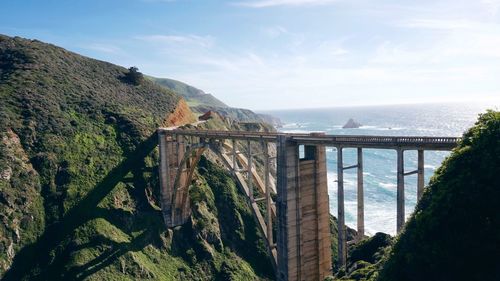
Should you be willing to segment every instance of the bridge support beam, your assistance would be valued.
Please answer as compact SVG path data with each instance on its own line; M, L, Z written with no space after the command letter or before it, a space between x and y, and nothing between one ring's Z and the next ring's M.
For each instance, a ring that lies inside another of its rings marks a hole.
M171 183L170 178L169 171L170 173L169 164L169 154L172 153L172 142L167 140L167 135L163 133L159 132L158 134L159 140L159 149L160 159L159 168L160 188L160 192L161 196L160 200L163 217L165 222L167 226L171 226L172 222L171 209L172 205L165 202L170 202L172 196L171 191L169 187Z
M270 169L269 164L270 164L268 144L267 142L262 142L262 148L264 155L264 181L265 189L266 211L266 228L267 238L269 245L274 245L273 236L272 213L272 200L271 196L270 177Z
M422 150L418 150L418 154L417 175L417 200L420 200L422 196L424 189L424 151Z
M191 159L191 155L185 155L186 151L186 145L182 136L169 135L164 133L159 133L159 143L160 161L159 166L161 206L164 220L167 227L172 227L184 224L189 218L191 210L188 191L189 187L189 180L192 167Z
M233 138L232 143L232 168L233 174L238 168L236 158L236 142Z
M346 251L347 245L345 227L345 221L344 198L344 188L343 173L344 169L343 162L343 147L337 147L337 183L338 187L337 196L337 204L338 212L337 216L338 226L338 250L339 266L346 266Z
M405 206L404 183L404 149L397 149L397 233L400 233L404 225L405 219Z
M278 221L277 245L278 249L278 280L322 280L331 273L331 251L329 227L329 213L328 194L326 176L326 156L325 147L321 145L304 145L304 158L299 159L299 146L284 136L278 136L278 187L277 211Z
M247 184L249 191L249 196L251 203L254 203L254 195L252 177L252 168L253 162L252 164L253 157L251 147L251 142L249 141L247 141L247 153L248 153L247 157L248 161L247 174Z
M364 238L365 229L364 222L364 192L363 169L363 159L362 148L357 148L357 236L357 240L359 241Z

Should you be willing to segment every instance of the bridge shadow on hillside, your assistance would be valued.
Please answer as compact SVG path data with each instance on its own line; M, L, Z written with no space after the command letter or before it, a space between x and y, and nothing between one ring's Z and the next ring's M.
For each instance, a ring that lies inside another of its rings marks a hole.
M157 135L153 134L146 140L136 147L135 151L131 152L122 162L108 173L78 204L68 211L61 220L47 227L42 235L32 244L26 246L17 253L10 268L1 280L9 281L14 280L62 280L81 280L95 272L109 265L118 257L129 251L140 250L151 242L151 238L158 234L163 228L163 224L153 224L146 228L141 229L137 226L126 224L126 220L135 219L137 215L121 210L111 210L99 208L98 205L115 187L130 172L134 173L134 166L141 162L157 146ZM91 241L77 246L72 240L66 247L61 247L62 243L70 238L76 229L87 222L97 218L102 218L127 233L143 230L142 233L127 242L115 242L103 236L94 236ZM104 245L109 247L96 258L83 265L72 268L64 273L64 265L75 251L94 246ZM153 216L153 219L161 219L161 212L151 209L147 216ZM57 254L53 255L55 250Z

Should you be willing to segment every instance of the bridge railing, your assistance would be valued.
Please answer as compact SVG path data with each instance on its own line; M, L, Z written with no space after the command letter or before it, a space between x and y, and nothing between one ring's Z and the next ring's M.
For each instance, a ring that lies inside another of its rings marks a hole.
M414 149L421 148L429 150L450 150L458 144L459 138L455 137L410 136L390 136L356 135L316 135L297 133L265 132L235 131L209 130L179 130L181 129L170 130L159 128L160 131L167 134L212 138L231 139L276 141L278 136L283 135L291 140L301 144L319 144L338 147L357 147L370 148L393 149Z

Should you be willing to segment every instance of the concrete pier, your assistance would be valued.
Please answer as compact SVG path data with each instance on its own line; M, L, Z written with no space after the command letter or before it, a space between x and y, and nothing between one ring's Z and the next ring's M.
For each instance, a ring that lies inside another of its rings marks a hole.
M344 169L343 164L343 154L342 147L337 147L337 183L338 187L337 196L338 196L337 203L338 212L337 216L338 226L338 253L339 263L341 266L346 264L346 251L347 245L345 227L345 221L344 198L344 188L343 173Z
M357 238L358 241L363 239L365 231L364 220L364 192L363 169L363 155L362 148L357 148L357 233L358 237Z
M417 187L417 197L419 201L421 199L424 189L424 151L422 150L418 150L418 161L417 159L418 164L417 168L418 172Z
M404 152L402 149L398 149L397 152L397 232L399 233L402 229L405 219L405 206L404 183Z
M277 206L279 227L277 240L278 254L278 280L322 280L331 273L331 252L329 228L329 214L328 193L326 177L326 154L324 146L304 146L304 157L299 159L299 146L280 137L278 141L278 195ZM286 221L286 225L281 224Z

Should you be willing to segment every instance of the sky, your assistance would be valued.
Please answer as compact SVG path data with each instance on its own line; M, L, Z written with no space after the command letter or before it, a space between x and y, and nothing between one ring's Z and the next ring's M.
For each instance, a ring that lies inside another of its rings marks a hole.
M466 102L477 101L500 106L500 0L377 0L213 0L43 0L0 0L0 33L45 41L84 55L128 67L136 66L145 74L179 80L211 93L229 105L257 110L435 102Z

